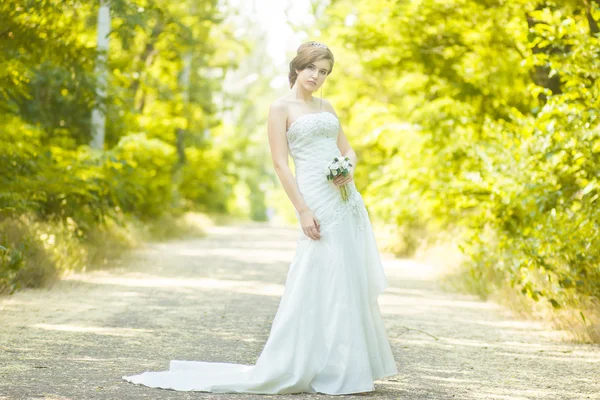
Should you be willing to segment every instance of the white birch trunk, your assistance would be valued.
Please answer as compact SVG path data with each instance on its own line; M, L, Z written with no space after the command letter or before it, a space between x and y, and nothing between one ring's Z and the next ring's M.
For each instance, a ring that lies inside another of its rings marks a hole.
M185 129L179 128L176 129L176 145L179 158L179 165L182 165L186 163L185 153L184 136L185 131L189 130L189 104L190 80L192 60L193 55L191 51L189 51L183 55L183 68L179 78L179 84L182 90L183 113L187 121Z
M97 47L98 55L95 67L95 74L98 78L96 92L97 105L92 111L91 123L92 125L91 140L90 147L101 150L104 148L105 128L105 116L104 112L97 104L103 104L106 96L106 87L108 78L107 59L109 44L108 34L109 34L111 25L110 8L107 0L100 0L100 6L98 14L97 33Z

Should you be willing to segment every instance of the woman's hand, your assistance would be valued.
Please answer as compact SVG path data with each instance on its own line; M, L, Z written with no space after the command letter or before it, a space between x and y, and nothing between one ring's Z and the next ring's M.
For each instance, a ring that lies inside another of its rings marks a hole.
M348 168L349 172L347 176L339 175L335 177L332 181L337 186L341 186L353 180L354 168L356 167L352 167Z
M299 213L301 222L302 229L307 236L314 240L320 240L320 225L312 211L308 210Z

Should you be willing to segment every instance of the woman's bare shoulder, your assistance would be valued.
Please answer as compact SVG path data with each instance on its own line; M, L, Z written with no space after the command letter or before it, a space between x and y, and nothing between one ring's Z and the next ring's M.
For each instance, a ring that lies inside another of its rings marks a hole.
M270 110L274 112L287 114L289 101L284 97L280 97L272 102L270 105Z

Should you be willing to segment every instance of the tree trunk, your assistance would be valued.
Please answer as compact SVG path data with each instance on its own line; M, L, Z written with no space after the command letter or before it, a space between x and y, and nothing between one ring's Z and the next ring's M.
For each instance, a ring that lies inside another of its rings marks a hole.
M584 2L586 10L586 15L590 31L590 34L593 36L599 33L600 31L597 21L593 18L591 9L593 5L600 6L600 1L596 0L584 0Z
M108 0L100 0L100 7L98 12L97 35L97 56L95 68L95 76L97 77L96 98L96 105L92 111L91 122L91 140L90 147L101 150L104 148L105 128L105 119L106 107L105 103L108 75L107 61L108 57L109 39L108 35L111 27L110 6Z
M535 84L542 87L550 89L554 95L562 93L560 85L560 77L558 73L550 76L551 67L536 65L533 73L531 77ZM532 49L533 54L545 53L550 54L554 51L551 46L548 46L541 48L536 44ZM528 12L526 16L527 23L530 30L539 24L545 24L544 21L535 20ZM547 99L545 94L539 94L539 100L545 103ZM546 5L539 5L538 9L544 8Z
M158 52L154 45L155 42L159 36L163 31L163 23L159 20L154 27L146 45L139 59L143 60L142 69L138 73L138 78L133 81L131 88L135 101L134 108L138 113L142 113L145 103L145 92L143 88L139 89L141 83L146 76L146 72L153 63Z
M188 51L183 58L183 68L180 77L180 85L182 92L182 100L183 104L182 111L187 119L186 129L181 128L177 128L176 135L176 145L179 158L179 165L184 165L186 161L185 156L185 147L184 138L186 130L189 126L189 103L190 79L192 60L192 52Z

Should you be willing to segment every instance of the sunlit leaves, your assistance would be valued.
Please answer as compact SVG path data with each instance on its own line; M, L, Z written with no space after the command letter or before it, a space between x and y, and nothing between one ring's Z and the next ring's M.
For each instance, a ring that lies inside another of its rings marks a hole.
M228 146L215 144L219 125L212 96L221 89L222 80L208 74L208 70L219 70L219 78L235 66L248 46L248 41L232 39L216 1L110 0L112 22L107 62L109 74L106 101L95 105L98 85L94 72L96 60L96 19L99 3L76 0L8 0L0 3L0 127L0 217L19 218L33 214L36 220L76 226L76 240L85 240L87 234L97 231L103 223L118 220L123 217L147 220L193 208L224 211L231 185L241 179L227 174L222 165L229 155L242 153L248 143L233 141ZM96 106L106 114L106 145L103 152L90 151L89 144L91 110ZM4 273L15 265L24 268L38 260L19 260L0 253L0 291L6 282ZM188 78L184 86L181 79L185 65ZM187 163L177 157L187 154Z
M328 40L338 45L346 65L335 68L353 71L335 84L339 92L356 94L351 100L340 96L336 100L347 116L353 141L360 144L358 169L364 169L367 197L379 218L403 226L468 226L474 233L461 248L470 256L469 271L473 286L482 296L504 281L534 300L546 300L556 309L583 296L600 296L599 239L600 215L598 211L600 156L598 109L600 94L600 46L587 17L584 2L539 2L526 0L498 2L422 0L418 1L363 0L334 2L329 12ZM591 16L600 16L597 2L590 2ZM376 117L381 106L389 110L383 119ZM346 15L355 15L350 25L342 23ZM394 127L415 126L410 132ZM420 141L408 140L419 135Z

